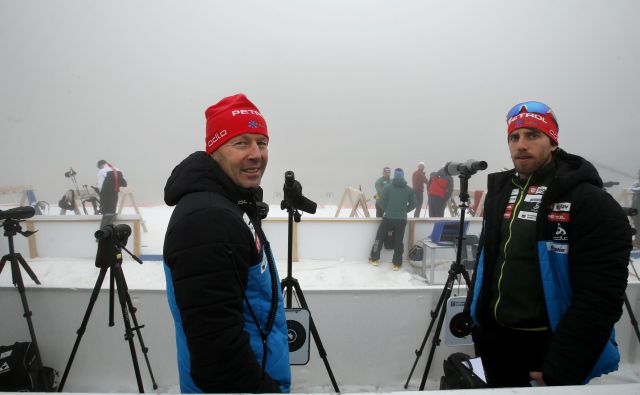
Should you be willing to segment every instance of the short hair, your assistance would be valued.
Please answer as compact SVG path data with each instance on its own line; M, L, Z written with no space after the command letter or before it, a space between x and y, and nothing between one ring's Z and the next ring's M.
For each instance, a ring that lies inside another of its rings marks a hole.
M99 169L103 166L107 164L107 161L105 160L100 160L97 162L97 166Z

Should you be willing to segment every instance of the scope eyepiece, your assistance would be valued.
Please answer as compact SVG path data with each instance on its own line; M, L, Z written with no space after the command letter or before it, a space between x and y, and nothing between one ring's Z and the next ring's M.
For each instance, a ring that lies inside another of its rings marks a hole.
M107 239L114 239L118 241L122 242L127 240L131 233L131 227L125 224L118 224L116 225L107 225L100 230L96 231L94 235L96 239L100 240Z

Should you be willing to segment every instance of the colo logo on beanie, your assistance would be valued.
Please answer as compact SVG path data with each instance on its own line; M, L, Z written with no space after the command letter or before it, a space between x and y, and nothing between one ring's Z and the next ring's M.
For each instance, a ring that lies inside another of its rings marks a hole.
M206 123L205 151L210 154L232 138L245 133L258 134L265 135L268 139L268 132L266 122L256 106L243 94L241 93L224 98L214 105L210 107L205 111Z

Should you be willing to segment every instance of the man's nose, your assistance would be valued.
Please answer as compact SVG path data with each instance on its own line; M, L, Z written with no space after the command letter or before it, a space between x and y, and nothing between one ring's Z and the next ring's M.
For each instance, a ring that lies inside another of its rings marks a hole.
M249 147L249 157L252 158L258 158L261 156L261 152L260 148L258 144L254 142L255 143L251 143Z

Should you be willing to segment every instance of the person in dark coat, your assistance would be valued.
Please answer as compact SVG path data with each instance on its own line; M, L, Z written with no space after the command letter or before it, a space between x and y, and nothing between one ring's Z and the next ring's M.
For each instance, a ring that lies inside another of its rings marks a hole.
M391 182L384 189L379 203L384 211L384 216L377 232L375 241L370 253L369 262L378 267L380 256L380 252L383 246L384 237L389 232L393 232L393 240L394 252L392 262L394 271L399 270L402 264L404 248L403 239L407 221L407 213L416 208L416 200L414 190L408 186L402 168L396 168L394 172L394 177Z
M256 107L242 93L223 99L206 110L206 152L199 151L190 155L174 168L165 186L165 202L170 206L175 206L166 233L163 252L167 285L167 296L175 325L180 385L182 393L270 393L289 392L291 379L286 321L280 283L270 246L261 226L261 220L265 217L268 206L262 202L262 191L259 185L267 164L269 139L265 120Z
M377 179L375 183L375 188L376 192L374 196L375 201L376 217L381 218L383 217L384 211L380 205L380 201L384 187L390 183L391 179L390 177L391 171L390 167L384 166L382 176Z
M116 210L118 201L118 197L121 187L126 187L127 183L121 170L112 165L105 160L98 160L97 165L99 170L97 176L97 188L100 198L100 211L102 218L100 228L112 223L116 215Z
M414 191L416 198L416 207L414 213L414 217L417 218L420 216L420 212L423 204L425 186L429 181L425 173L424 169L425 167L424 162L419 162L417 168L412 175L412 187Z
M631 246L631 231L628 220L618 203L604 190L602 181L593 165L583 158L563 151L558 145L558 123L550 108L541 102L526 102L515 105L508 115L508 144L515 169L489 175L479 253L467 304L473 321L473 336L490 387L513 387L534 385L577 385L617 369L620 356L614 338L614 325L621 316L628 273L627 268Z

